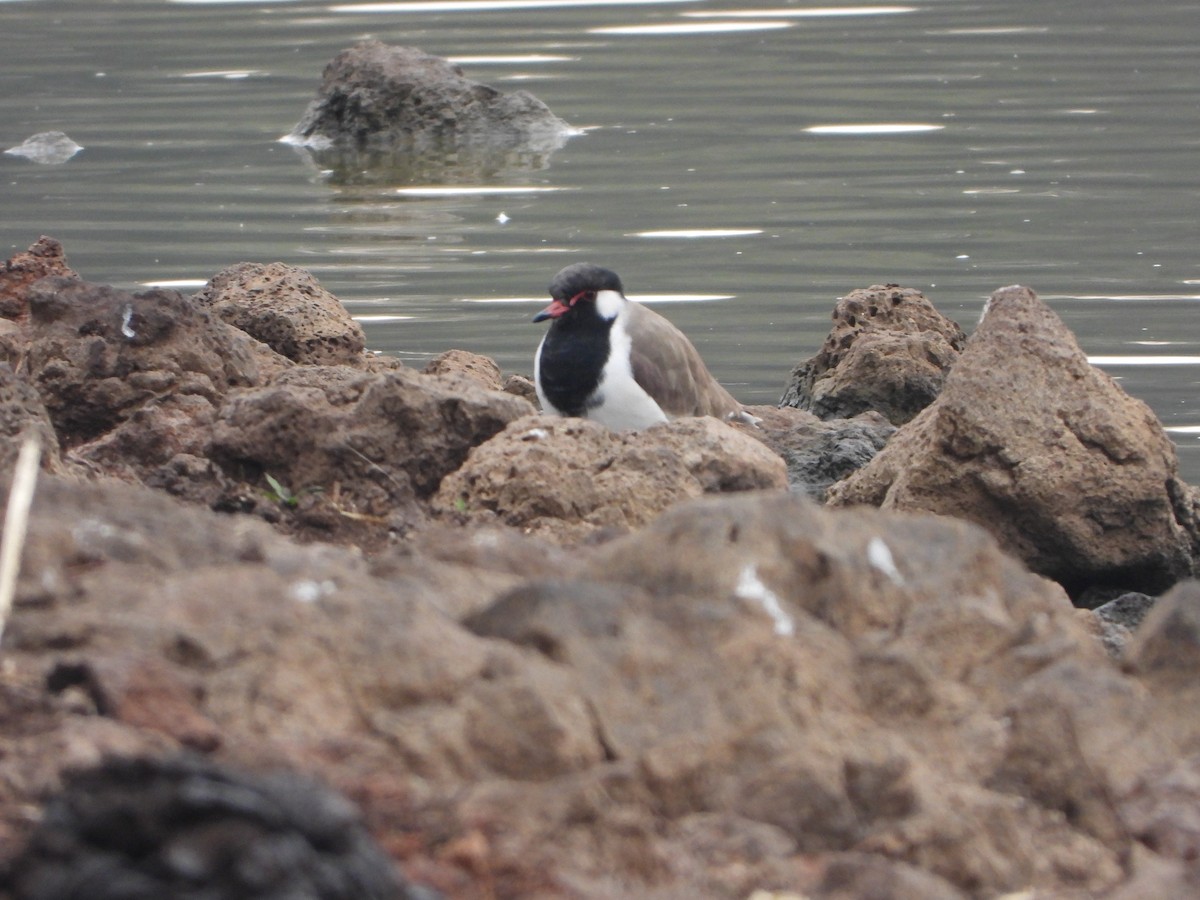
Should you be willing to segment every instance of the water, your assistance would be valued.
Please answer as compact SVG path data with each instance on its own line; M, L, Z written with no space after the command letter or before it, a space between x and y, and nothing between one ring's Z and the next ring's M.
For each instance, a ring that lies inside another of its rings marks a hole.
M1200 299L1200 64L1200 3L1111 0L933 0L902 5L604 0L509 0L366 4L133 0L0 0L5 56L0 72L0 147L12 147L37 132L61 130L86 149L59 166L0 154L0 249L6 257L47 233L64 241L70 264L87 279L130 287L163 280L196 285L238 260L283 261L307 267L363 321L369 344L418 365L450 346L491 354L505 370L527 372L542 328L529 323L555 270L586 258L620 271L631 296L681 300L662 309L692 337L716 374L745 403L775 403L792 365L817 351L836 296L884 281L917 288L970 331L990 291L1015 282L1031 285L1058 311L1090 354L1174 429L1185 477L1200 484L1200 352L1195 321ZM366 36L461 60L469 76L507 90L527 88L583 132L539 168L419 177L405 184L336 185L297 149L277 142L299 119L329 58ZM447 191L454 184L507 191Z

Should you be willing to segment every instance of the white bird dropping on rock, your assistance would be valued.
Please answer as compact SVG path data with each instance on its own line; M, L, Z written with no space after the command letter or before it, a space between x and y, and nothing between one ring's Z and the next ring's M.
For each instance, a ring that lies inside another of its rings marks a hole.
M747 564L741 570L734 594L741 599L758 603L774 622L775 634L782 636L790 636L794 634L795 628L792 618L784 611L777 595L765 585L759 577L756 568L753 564Z

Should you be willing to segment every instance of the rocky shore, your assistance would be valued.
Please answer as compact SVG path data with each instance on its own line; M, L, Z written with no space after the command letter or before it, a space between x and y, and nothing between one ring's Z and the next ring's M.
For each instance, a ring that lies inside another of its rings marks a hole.
M159 840L157 881L138 896L183 896L236 852L258 896L465 898L1133 898L1198 894L1200 748L1196 490L1178 479L1173 448L1149 410L1088 363L1062 322L1027 288L1001 288L970 338L916 291L877 285L837 300L829 341L794 373L781 408L754 408L759 428L685 419L635 434L613 434L588 422L539 416L521 372L504 377L492 361L451 349L421 373L369 352L357 323L306 271L276 263L234 265L192 297L158 289L134 294L83 281L46 237L0 268L0 468L7 483L23 441L38 438L42 463L0 657L0 886L12 898L73 896L48 872L115 871Z

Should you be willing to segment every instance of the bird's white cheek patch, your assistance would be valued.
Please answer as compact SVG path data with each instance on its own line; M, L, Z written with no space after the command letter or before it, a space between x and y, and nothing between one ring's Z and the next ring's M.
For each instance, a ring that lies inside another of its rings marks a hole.
M616 318L624 308L627 301L619 292L610 290L600 290L596 296L596 309L600 316L606 320L611 320Z

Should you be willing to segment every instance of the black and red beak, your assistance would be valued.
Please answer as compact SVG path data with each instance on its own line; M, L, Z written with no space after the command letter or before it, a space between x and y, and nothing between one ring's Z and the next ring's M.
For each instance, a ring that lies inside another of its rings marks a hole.
M535 323L548 319L555 319L565 314L572 308L569 302L565 302L556 298L551 304L537 314L532 320Z

